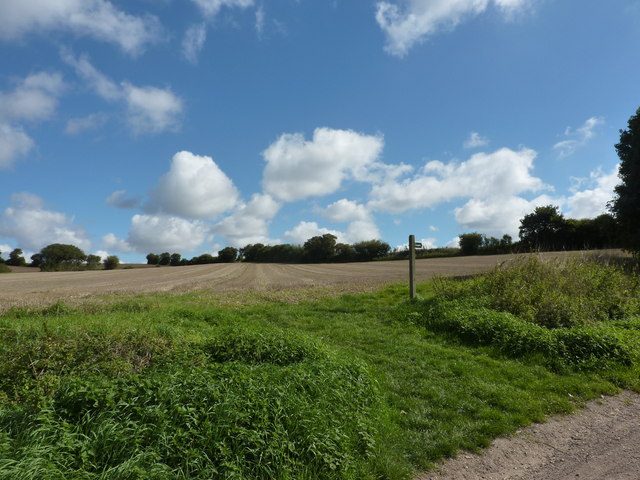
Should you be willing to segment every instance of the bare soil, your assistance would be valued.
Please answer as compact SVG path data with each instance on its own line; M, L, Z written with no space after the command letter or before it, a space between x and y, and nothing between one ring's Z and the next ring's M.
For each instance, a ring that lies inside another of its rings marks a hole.
M543 424L537 424L523 429L513 436L495 440L492 446L480 454L463 454L445 463L438 469L418 476L415 480L504 480L527 479L562 480L570 479L587 480L640 480L640 395L629 392L625 392L617 396L604 398L588 403L584 410L574 414L554 417Z

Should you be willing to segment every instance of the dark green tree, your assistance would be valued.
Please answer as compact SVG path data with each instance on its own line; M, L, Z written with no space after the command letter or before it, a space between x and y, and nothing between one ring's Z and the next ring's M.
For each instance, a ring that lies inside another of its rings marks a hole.
M105 270L112 270L118 268L120 261L118 257L114 255L111 255L106 258L103 263L104 265Z
M207 253L200 255L197 257L193 257L189 263L193 265L208 264L215 263L215 258L214 256L210 254Z
M391 249L388 243L377 240L369 240L355 243L352 245L354 250L355 250L357 259L361 261L369 261L387 255Z
M526 215L520 220L519 236L523 245L527 248L534 250L548 251L551 250L559 250L566 247L566 233L568 226L566 221L557 206L549 205L535 208L534 212Z
M477 254L482 244L483 244L484 238L482 234L475 232L470 233L466 233L459 235L459 242L461 253L464 255L473 255Z
M15 248L9 255L9 259L5 263L10 266L26 266L26 261L23 256L23 251L19 248Z
M56 243L44 247L40 252L40 268L45 271L66 270L77 270L85 262L87 257L81 249L73 245Z
M164 253L160 254L159 265L169 265L171 260L171 254L167 252L162 252Z
M2 264L6 261L1 257L2 252L0 250L0 264Z
M233 247L226 247L218 252L218 261L224 263L232 263L236 261L238 257L238 249Z
M174 253L170 255L170 260L169 264L172 266L179 266L181 261L181 254L177 253Z
M336 244L337 236L328 233L321 236L315 236L307 240L303 246L306 260L314 263L327 262L331 261L335 255L336 251Z
M160 261L160 256L157 254L153 253L149 253L146 257L148 266L149 265L158 265Z
M87 262L87 269L93 270L97 269L100 264L101 261L101 257L96 255L91 254L87 256L86 264Z
M620 159L619 174L621 182L615 189L615 197L609 206L611 211L614 215L619 226L622 246L627 250L633 252L635 256L640 256L640 107L628 122L627 130L620 130L620 142L614 146Z
M41 267L42 263L42 255L39 253L35 253L30 257L31 259L31 266L34 267Z

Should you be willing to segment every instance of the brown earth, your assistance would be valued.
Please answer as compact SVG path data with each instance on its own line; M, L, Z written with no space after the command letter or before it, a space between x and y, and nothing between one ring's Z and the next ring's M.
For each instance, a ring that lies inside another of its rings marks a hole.
M215 296L223 296L231 292L237 292L236 297L248 291L263 292L306 290L321 290L323 294L368 291L387 283L408 282L408 261L385 261L381 262L335 264L256 264L244 263L197 265L191 266L68 272L40 272L30 267L18 267L13 274L0 275L0 311L15 306L30 306L45 305L60 301L75 303L95 297L111 294L130 295L157 292L182 292L198 290L206 291ZM416 280L423 281L437 276L452 275L469 275L489 270L501 263L512 259L518 255L494 255L425 259L416 261ZM541 254L545 256L564 256L577 254L569 253Z

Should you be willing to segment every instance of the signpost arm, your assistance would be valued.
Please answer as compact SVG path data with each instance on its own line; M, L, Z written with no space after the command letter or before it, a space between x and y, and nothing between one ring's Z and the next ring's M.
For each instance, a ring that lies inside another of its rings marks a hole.
M410 295L410 299L414 299L416 296L415 273L415 236L410 234L409 239L409 273Z

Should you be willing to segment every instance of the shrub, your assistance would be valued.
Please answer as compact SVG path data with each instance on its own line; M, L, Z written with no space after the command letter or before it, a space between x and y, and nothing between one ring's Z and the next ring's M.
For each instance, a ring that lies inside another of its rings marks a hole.
M2 263L0 263L0 274L5 273L11 273L12 271L6 264Z
M118 257L114 255L110 256L109 256L103 261L105 270L112 270L118 268L120 261Z

